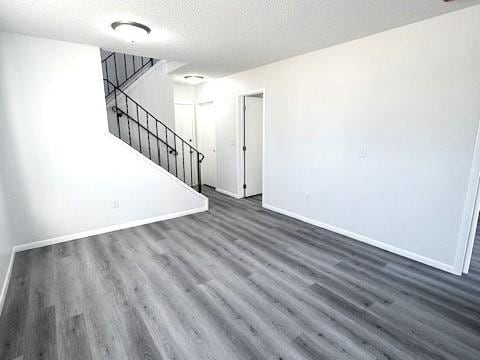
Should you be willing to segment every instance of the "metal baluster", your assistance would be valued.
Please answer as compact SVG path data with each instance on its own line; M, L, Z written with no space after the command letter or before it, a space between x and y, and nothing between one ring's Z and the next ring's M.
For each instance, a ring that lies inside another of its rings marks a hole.
M124 58L124 62L125 74L125 79L123 83L125 83L127 80L128 76L127 69L126 58L126 54L123 54Z
M183 171L183 180L186 184L185 169L185 160L184 147L184 143L185 143L182 138L182 155Z
M178 177L178 170L177 153L178 155L176 144L176 137L177 137L175 133L173 133L174 135L174 148L175 164L175 176Z
M166 142L166 148L167 152L166 150L167 158L167 171L171 172L170 171L169 160L169 153L168 136L168 129L165 125Z
M160 163L160 166L164 167L162 165L162 157L160 156L160 160L159 159ZM161 124L159 125L164 125L159 121L157 121ZM158 134L158 124L157 126L157 134ZM158 139L160 139L160 137L158 137L158 135L157 135ZM161 156L162 154L162 152L160 152L160 154ZM166 149L165 151L167 151Z
M125 96L126 102L126 116L128 128L129 143L131 147L132 144L131 139L130 118L128 110L128 98L129 97Z
M144 113L146 113L147 127L146 126L147 130L148 143L149 151L149 157L151 160L151 148L150 139L149 122L149 116L147 112Z
M105 61L105 77L108 81L108 61ZM107 87L106 96L108 96L110 94L109 89L109 84L108 82L106 83Z
M155 120L156 129L157 145L157 154L159 163L161 162L160 157L161 153L160 155L160 144L158 130L158 121Z
M118 111L117 94L116 89L114 89L115 105L115 114L117 118L118 134L118 136L121 140L121 135L120 124Z
M137 121L138 132L139 144L139 150L141 154L142 152L141 136L140 129L140 121L138 107L138 103L136 103L136 107Z
M115 75L116 80L116 84L117 88L119 86L118 75L118 71L117 67L116 56L118 54L114 53L113 59L114 59Z
M198 190L201 194L202 191L201 184L201 170L200 155L198 151L197 152L197 170L198 186Z
M192 148L189 144L190 150L189 148L190 156L190 173L191 177L190 178L191 182L191 186L194 186L193 177L193 163Z

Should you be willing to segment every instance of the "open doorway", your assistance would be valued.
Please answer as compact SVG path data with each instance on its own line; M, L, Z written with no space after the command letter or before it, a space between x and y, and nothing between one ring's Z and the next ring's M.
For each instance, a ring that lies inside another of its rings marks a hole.
M211 187L216 188L217 184L216 153L216 126L213 111L213 104L212 100L207 102L201 102L197 104L197 111L196 115L197 125L198 150L205 155L204 159L202 163L202 183Z
M480 205L480 124L477 129L476 141L474 151L471 171L467 193L466 201L466 205L463 216L460 234L460 239L464 238L465 240L463 251L457 255L457 263L460 263L462 273L468 273L471 266L475 264L478 271L480 258L480 232L479 227Z
M260 196L263 192L263 134L264 112L264 92L260 91L240 96L241 110L241 154L242 180L243 197Z
M468 271L475 272L476 274L480 273L480 225L477 221L477 224L475 230L474 239L472 243L472 250L469 255L468 262L468 267L464 270L467 270L464 272L470 272Z
M475 254L477 257L474 261L478 261L480 253L480 231L479 227L480 203L480 179L477 179L476 185L475 198L472 219L469 225L469 231L468 236L467 245L463 267L463 272L468 273Z

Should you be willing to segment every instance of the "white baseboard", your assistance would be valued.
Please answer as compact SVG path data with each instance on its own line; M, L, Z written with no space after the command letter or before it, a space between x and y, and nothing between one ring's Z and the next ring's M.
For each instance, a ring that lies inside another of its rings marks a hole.
M309 218L304 216L263 203L263 207L270 210L302 221L331 231L368 244L390 252L416 261L433 267L456 275L461 275L461 272L455 271L453 265L446 264L430 258L408 251L362 235L315 220Z
M15 250L13 248L12 251L9 262L7 270L0 295L0 315L1 315L6 297L7 292L12 272L15 254Z
M229 191L218 188L214 189L218 192L234 198L236 199L240 199L243 198L243 197L237 194L233 193Z
M144 219L134 221L110 226L87 231L58 237L34 242L23 244L14 247L14 251L18 252L55 244L69 241L88 237L124 229L170 219L193 214L201 212L208 211L208 204L205 206L175 213Z

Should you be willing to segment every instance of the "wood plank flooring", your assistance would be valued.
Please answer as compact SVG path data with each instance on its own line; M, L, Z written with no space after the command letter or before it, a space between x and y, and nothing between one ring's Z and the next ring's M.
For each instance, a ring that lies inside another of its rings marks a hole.
M236 201L206 188L212 210L208 212L37 249L17 254L3 312L0 318L0 360L24 359L219 359L223 360L248 359L449 359L480 360L480 248L476 246L470 275L456 277L333 233L263 209L259 197Z

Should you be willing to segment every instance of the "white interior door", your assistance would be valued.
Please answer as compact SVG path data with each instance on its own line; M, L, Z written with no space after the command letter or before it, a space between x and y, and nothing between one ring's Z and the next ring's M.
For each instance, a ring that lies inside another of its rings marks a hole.
M195 110L193 104L175 104L174 110L175 112L175 132L191 145L194 146L194 130Z
M245 196L250 196L257 195L262 193L262 154L263 120L263 98L250 96L246 96L245 99L244 124L244 142L246 149L244 152L244 178L246 186L245 191Z
M195 121L195 109L194 104L180 104L176 103L174 106L175 116L175 133L183 139L187 143L193 147L195 147L194 127ZM177 160L178 171L176 175L190 185L196 185L196 154L194 153L190 154L190 148L186 145L182 146L182 142L178 138L176 144L178 153Z
M213 105L212 101L207 103L202 103L197 105L197 123L198 147L199 151L203 153L205 157L202 163L201 168L202 183L216 188L217 179L216 168L216 128L212 110Z

